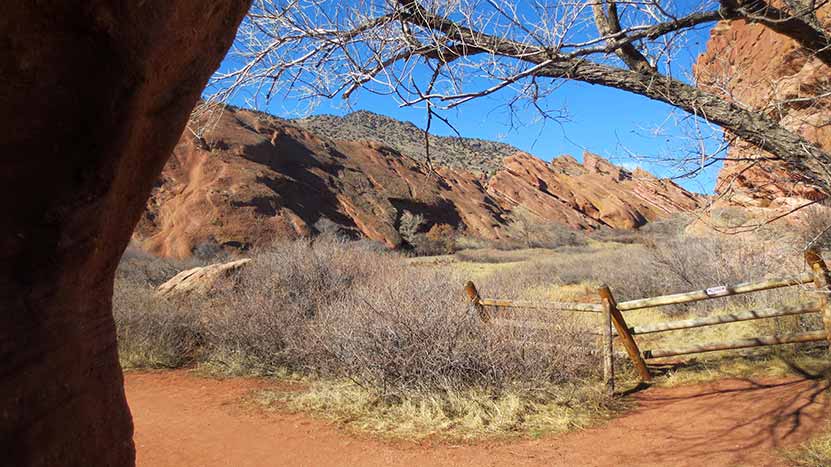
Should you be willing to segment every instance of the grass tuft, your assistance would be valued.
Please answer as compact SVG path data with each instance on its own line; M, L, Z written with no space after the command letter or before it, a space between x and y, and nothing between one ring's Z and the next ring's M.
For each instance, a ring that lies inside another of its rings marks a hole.
M600 391L590 386L580 385L551 386L532 396L526 392L508 390L497 396L486 390L469 389L461 392L422 394L410 394L405 398L379 398L377 394L349 381L324 381L315 381L308 390L300 392L265 390L256 394L255 401L259 404L280 410L286 409L307 411L342 424L352 430L371 433L384 438L414 440L433 439L450 441L519 436L539 436L590 427L610 418L613 414L624 409L625 405L621 400L608 398Z
M784 457L794 467L826 467L831 465L831 425L823 434L812 439L798 447L785 452Z

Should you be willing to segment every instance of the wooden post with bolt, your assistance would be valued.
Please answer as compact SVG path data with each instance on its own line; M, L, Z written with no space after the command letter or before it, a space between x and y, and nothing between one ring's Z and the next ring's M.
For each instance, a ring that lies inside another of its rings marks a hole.
M617 307L617 304L608 286L604 285L599 288L599 293L604 309L608 313L612 323L615 327L617 333L642 381L647 382L651 381L652 377L650 372L643 359L639 348L623 316Z
M477 289L472 281L468 281L465 285L465 292L467 296L471 306L475 311L479 317L481 321L486 322L490 321L490 318L486 312L484 307L481 302L481 298Z
M806 250L805 258L813 274L815 287L820 291L819 304L819 308L821 312L827 339L831 350L831 307L828 296L829 290L829 270L827 265L817 250Z

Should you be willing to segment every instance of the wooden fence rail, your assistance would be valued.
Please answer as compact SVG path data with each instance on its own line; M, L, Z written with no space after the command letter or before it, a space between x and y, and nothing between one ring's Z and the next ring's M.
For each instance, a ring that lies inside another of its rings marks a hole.
M730 286L718 286L696 291L628 301L619 304L619 310L626 311L676 304L680 304L725 297L803 284L812 283L814 279L812 274L807 273L795 278L774 279L758 282L741 283Z
M786 307L779 309L770 309L750 310L706 317L675 321L642 325L631 328L630 332L634 335L642 335L668 331L689 329L752 320L763 319L820 312L819 305L814 305Z
M594 313L601 313L603 309L602 305L579 303L553 302L542 303L516 300L496 299L480 299L480 305L487 306L513 308L539 309L543 310L562 311L568 311Z
M647 360L717 351L776 345L823 341L831 342L831 303L828 298L830 279L828 266L817 251L809 250L804 256L810 272L793 277L717 286L695 291L617 302L608 286L602 285L597 292L601 303L537 302L491 298L482 298L472 281L466 284L465 289L472 308L481 320L497 325L525 326L534 329L544 329L551 324L540 322L523 322L501 318L498 313L500 309L516 308L543 311L575 312L600 314L600 344L603 366L603 374L607 390L613 394L615 385L614 346L615 338L620 342L643 382L648 382L653 378ZM627 325L623 312L668 305L688 303L813 283L819 294L819 300L814 303L742 311L706 317L647 324L631 327ZM775 318L821 312L824 330L777 336L761 336L724 342L699 344L676 348L641 351L635 337L642 335L720 325L752 320ZM488 313L487 307L495 308L497 313ZM492 314L498 318L491 322Z
M657 350L648 350L644 353L646 358L660 358L716 351L731 350L754 347L798 343L820 341L826 341L825 331L812 331L810 332L780 336L765 336L753 338L748 338L720 343L715 343L698 345L675 349Z

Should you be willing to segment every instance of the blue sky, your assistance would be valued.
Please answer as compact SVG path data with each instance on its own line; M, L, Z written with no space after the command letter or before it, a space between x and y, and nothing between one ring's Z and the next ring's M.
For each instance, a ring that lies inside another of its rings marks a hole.
M548 109L563 109L567 115L563 120L542 122L534 110L507 111L505 104L512 96L512 90L504 90L488 97L466 103L452 110L441 112L463 136L506 142L545 160L564 154L570 154L580 159L584 150L594 152L629 168L640 166L662 177L675 177L682 172L681 168L657 160L683 155L691 146L689 125L693 119L667 105L640 96L609 88L574 82L567 82L543 102ZM424 108L401 108L393 98L360 91L347 102L339 98L321 102L309 113L307 103L277 98L260 109L285 118L314 114L329 114L342 115L355 110L367 110L410 122L423 129L426 123ZM689 33L689 46L673 63L674 75L686 81L693 62L706 45L710 27L703 27ZM715 165L694 178L683 178L675 181L689 190L712 193L719 165ZM700 124L708 138L705 146L711 149L718 144L720 133ZM455 135L451 129L434 118L432 132L441 135ZM243 100L235 99L234 104L244 106Z

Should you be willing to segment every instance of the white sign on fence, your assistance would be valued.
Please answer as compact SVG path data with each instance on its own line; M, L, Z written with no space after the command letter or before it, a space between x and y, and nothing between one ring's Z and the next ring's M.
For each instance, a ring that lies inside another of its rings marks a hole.
M727 286L719 286L715 287L712 287L705 290L706 295L710 296L710 297L726 295L728 293L728 289Z

